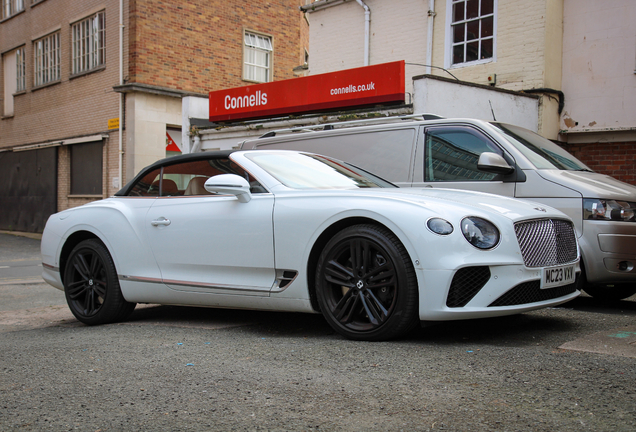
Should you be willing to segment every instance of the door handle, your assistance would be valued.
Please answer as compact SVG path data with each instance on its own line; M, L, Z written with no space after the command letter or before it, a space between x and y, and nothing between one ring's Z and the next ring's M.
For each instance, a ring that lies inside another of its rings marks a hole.
M151 225L156 227L161 225L163 226L167 226L171 224L171 222L170 220L163 217L159 217L161 218L152 221L151 224Z

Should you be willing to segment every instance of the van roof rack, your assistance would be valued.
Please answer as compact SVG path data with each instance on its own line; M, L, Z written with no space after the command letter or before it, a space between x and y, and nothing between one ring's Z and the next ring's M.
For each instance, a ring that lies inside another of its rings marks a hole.
M389 121L420 120L437 120L445 118L435 114L427 113L421 113L419 114L413 114L397 116L379 117L339 122L326 123L320 124L294 127L270 131L260 136L259 139L262 138L274 137L278 134L286 133L309 132L313 132L321 130L331 130L342 127L350 127L361 126L366 124L385 123Z

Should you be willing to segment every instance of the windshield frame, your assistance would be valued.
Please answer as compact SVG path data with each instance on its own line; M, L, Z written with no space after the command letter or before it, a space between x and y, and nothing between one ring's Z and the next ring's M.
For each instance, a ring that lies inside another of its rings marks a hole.
M518 126L496 122L489 122L505 140L524 156L537 170L552 169L571 171L576 171L595 172L570 153L553 142L532 131Z

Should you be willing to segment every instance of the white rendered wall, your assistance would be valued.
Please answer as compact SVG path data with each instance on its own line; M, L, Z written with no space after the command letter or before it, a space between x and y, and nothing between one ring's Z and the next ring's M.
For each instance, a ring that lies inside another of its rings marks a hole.
M565 94L565 108L561 118L561 129L568 133L587 132L614 132L622 130L636 129L636 0L564 0L563 69L563 90Z
M144 93L128 93L126 97L127 140L126 163L126 181L130 180L135 175L143 168L158 160L166 157L166 126L181 126L182 112L181 98L177 98Z
M425 64L426 58L427 24L428 14L428 0L401 0L397 1L379 0L364 0L371 10L370 35L370 65L402 60L412 63ZM309 21L309 74L313 75L364 66L364 33L365 17L364 10L355 0L343 4L306 14ZM412 94L412 82L411 77L425 73L425 68L421 66L406 65L405 91Z
M415 98L414 103L414 113L428 113L435 114L448 118L475 118L490 121L495 120L520 126L538 132L538 125L539 107L537 98L514 94L481 87L466 85L429 78L414 79Z

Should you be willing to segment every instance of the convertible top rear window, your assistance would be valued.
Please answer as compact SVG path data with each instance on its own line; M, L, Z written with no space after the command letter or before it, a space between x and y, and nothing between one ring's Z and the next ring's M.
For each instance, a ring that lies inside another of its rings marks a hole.
M350 164L319 155L299 153L264 153L249 153L247 157L266 171L287 187L295 189L345 189L368 188L393 188L397 186Z

